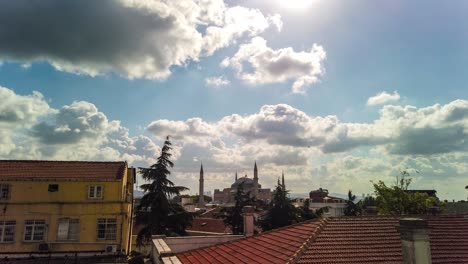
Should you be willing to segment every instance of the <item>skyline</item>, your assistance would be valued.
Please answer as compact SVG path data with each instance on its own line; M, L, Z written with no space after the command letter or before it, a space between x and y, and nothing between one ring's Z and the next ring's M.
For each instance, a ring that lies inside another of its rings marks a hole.
M433 1L395 1L382 3L366 0L352 2L328 1L292 1L288 6L282 1L131 1L38 2L33 5L21 0L3 3L0 16L0 159L123 160L136 167L152 165L167 134L174 145L174 181L190 188L192 194L198 191L198 170L202 160L205 171L205 190L221 189L232 184L235 171L252 177L254 160L258 162L260 183L271 189L284 169L288 189L298 194L322 187L337 193L346 193L349 188L357 195L372 193L371 180L392 183L401 170L408 169L414 179L412 189L436 189L441 199L466 199L468 167L468 77L462 72L468 60L468 36L464 27L468 22L463 12L468 6L465 1L453 1L449 6Z

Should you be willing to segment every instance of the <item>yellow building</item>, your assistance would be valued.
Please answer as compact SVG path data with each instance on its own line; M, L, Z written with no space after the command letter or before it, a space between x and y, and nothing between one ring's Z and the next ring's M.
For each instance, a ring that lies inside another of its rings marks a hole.
M28 161L2 160L0 164L0 253L13 253L11 254L50 252L57 255L78 253L80 255L122 252L128 255L131 245L131 227L133 211L133 186L135 179L135 169L128 167L126 162L90 162L68 161Z

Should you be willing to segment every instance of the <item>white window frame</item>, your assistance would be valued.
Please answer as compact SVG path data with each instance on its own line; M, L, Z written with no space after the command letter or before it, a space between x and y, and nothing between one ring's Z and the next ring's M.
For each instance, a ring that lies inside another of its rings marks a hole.
M80 223L79 219L73 218L60 218L58 223L57 238L58 241L66 241L68 240L77 241L79 240L80 228Z
M11 185L9 184L0 184L0 200L10 200L11 194Z
M92 185L88 186L88 191L87 193L88 199L102 199L103 197L103 191L104 187L101 185Z
M16 221L14 220L0 220L0 243L13 243L15 242L16 226ZM8 237L6 233L6 230L10 230L11 236L10 234L11 240L9 240L5 241L5 238Z
M115 218L98 218L97 221L97 231L96 236L97 240L116 240L117 238L117 219Z
M47 228L45 220L26 220L24 223L24 228L23 241L28 242L32 242L43 241L47 234ZM40 238L36 238L40 233L42 228L42 235ZM30 237L28 239L27 237L28 233L30 233ZM30 232L27 230L30 229Z

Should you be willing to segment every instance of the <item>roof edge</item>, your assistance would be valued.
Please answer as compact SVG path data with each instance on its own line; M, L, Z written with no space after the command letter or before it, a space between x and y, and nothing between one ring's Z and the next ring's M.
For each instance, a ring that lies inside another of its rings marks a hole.
M310 236L303 243L293 255L287 260L286 264L295 264L301 258L303 254L312 244L318 237L324 228L328 223L328 218L320 219L320 223L317 228L316 228L310 232Z

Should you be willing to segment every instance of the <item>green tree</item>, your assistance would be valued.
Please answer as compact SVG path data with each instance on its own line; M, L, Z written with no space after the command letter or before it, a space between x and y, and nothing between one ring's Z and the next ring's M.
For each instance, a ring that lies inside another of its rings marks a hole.
M411 175L406 171L401 171L401 175L397 177L394 185L388 186L382 181L373 184L379 214L388 215L399 215L422 214L426 214L431 206L440 206L441 204L437 198L429 197L426 193L412 192L408 191L408 188L411 183L412 179L408 177Z
M349 216L356 216L361 214L361 209L359 205L355 203L356 197L357 196L353 195L351 190L349 190L348 193L348 199L346 202L346 206L344 211L344 215Z
M270 207L267 212L266 217L262 220L262 224L263 230L269 230L289 225L299 220L297 216L297 210L294 206L291 201L288 197L288 192L279 181L273 194L272 200L270 204Z
M235 203L234 207L225 207L221 210L220 215L226 225L230 227L234 235L243 234L244 222L243 220L242 209L245 206L253 206L255 203L255 199L251 197L250 192L245 192L243 187L244 183L239 184L234 197Z
M299 211L300 217L302 221L309 220L316 218L317 218L317 216L314 211L310 209L310 201L311 200L307 199L303 202L305 203L299 208Z
M170 174L170 170L174 165L171 159L171 143L168 136L165 141L156 163L147 168L138 168L144 180L151 182L140 186L145 193L136 209L136 223L144 226L138 234L137 239L137 244L141 245L150 241L152 235L184 235L186 227L190 225L193 218L192 214L187 212L178 204L170 201L171 198L188 189L182 186L176 186L168 177Z

